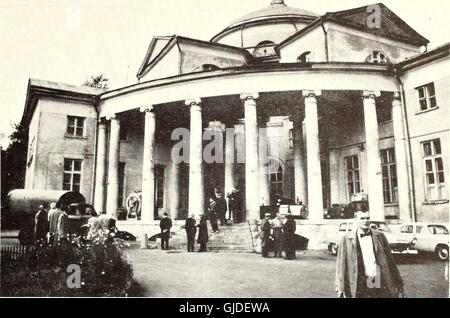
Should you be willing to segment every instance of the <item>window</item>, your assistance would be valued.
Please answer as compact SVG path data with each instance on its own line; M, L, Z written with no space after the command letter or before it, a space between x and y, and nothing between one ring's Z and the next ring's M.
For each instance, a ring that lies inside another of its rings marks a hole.
M84 124L85 118L81 117L72 116L68 116L67 119L67 127L66 134L67 136L78 137L83 137L84 133Z
M367 60L369 63L380 64L387 64L389 61L385 53L378 51L373 51L371 55L367 58Z
M395 153L394 148L385 149L380 151L381 156L382 172L383 185L384 203L386 204L390 204L398 202L398 190L396 170L396 164Z
M310 58L311 51L307 51L298 56L297 61L299 63L306 63L311 61Z
M289 148L292 149L294 148L294 138L293 129L290 129L289 132L289 137L288 135L289 141Z
M271 193L279 195L283 195L283 189L282 191L283 181L283 171L281 165L280 165L277 171L270 174L270 183Z
M64 161L63 185L63 190L73 191L76 192L80 192L81 177L82 161L81 159L69 159L65 158Z
M413 232L413 226L411 225L406 225L408 226L403 226L401 229L401 233L408 233L412 234Z
M435 90L434 83L429 83L429 84L416 88L418 92L419 103L420 105L420 110L423 111L430 109L436 108L437 106Z
M441 148L440 139L434 139L436 140L427 141L422 143L423 155L424 159L425 179L425 196L427 201L432 201L446 199L444 198L445 188L445 181L443 160L442 155Z
M428 227L429 231L433 234L446 234L448 235L449 233L446 227L445 226L437 225L428 225Z
M416 226L416 234L421 234L422 232L423 227L421 226Z
M271 41L261 41L255 48L253 52L253 56L257 58L273 57L277 57L278 56L275 50L275 43Z
M352 195L357 194L361 192L360 180L359 161L358 155L352 155L354 156L345 157L345 161L347 174L347 180L348 192L351 198Z

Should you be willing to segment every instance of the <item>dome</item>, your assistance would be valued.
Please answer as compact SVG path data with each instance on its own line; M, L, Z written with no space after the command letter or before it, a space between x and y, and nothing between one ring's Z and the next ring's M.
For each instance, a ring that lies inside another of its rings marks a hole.
M231 23L227 28L230 28L250 22L256 21L267 20L283 17L283 18L290 17L302 17L317 18L320 16L317 14L306 10L290 7L285 4L283 0L273 0L268 8L261 9L250 13L246 15Z
M234 21L222 31L213 37L210 41L241 47L252 47L257 45L262 41L270 41L277 44L286 38L295 33L319 17L319 15L310 11L295 8L287 6L283 0L272 0L270 4L267 8L261 9L250 13Z

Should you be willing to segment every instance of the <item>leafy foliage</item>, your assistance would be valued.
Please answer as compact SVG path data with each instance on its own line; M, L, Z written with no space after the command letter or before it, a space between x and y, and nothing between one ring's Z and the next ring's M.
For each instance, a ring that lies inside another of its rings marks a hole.
M108 89L109 88L108 83L109 80L102 74L98 75L94 75L89 77L91 78L87 80L83 83L84 86L88 86L96 88L104 89Z

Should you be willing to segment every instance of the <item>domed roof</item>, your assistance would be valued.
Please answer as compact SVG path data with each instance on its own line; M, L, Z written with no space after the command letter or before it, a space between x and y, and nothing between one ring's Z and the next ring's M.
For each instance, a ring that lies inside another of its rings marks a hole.
M235 26L254 21L270 19L280 17L309 17L316 18L320 16L313 12L301 9L295 8L290 7L285 4L283 0L273 0L268 8L266 8L252 12L231 23L227 28L235 27Z

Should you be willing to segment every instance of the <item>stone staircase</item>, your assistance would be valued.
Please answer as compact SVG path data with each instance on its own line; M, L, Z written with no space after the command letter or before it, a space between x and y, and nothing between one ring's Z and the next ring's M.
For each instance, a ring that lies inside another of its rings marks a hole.
M208 251L221 252L232 252L253 253L257 248L257 244L259 240L255 237L255 232L250 233L250 225L246 222L238 224L233 224L225 226L219 226L219 232L214 234L208 220L208 229L209 241L207 245ZM187 242L186 233L183 227L180 226L176 227L172 227L171 233L171 237L169 245L171 250L187 250ZM149 248L160 248L160 240L159 240L149 242ZM198 250L199 246L197 239L198 232L197 231L195 246L195 250Z

